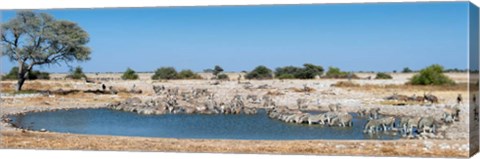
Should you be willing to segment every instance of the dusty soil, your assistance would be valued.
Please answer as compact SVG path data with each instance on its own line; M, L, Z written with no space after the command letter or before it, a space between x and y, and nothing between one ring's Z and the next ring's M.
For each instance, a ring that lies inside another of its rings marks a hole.
M152 85L163 85L167 87L178 87L182 90L186 91L192 88L207 88L215 92L218 99L229 100L235 95L257 95L272 94L277 105L295 107L297 98L303 98L308 100L308 109L315 110L325 110L329 104L340 103L345 110L353 112L363 108L379 107L382 114L393 115L424 116L429 115L438 118L445 107L455 105L457 95L461 94L465 99L469 99L466 84L461 84L468 81L467 74L456 73L446 74L460 84L454 87L416 86L407 86L403 85L412 74L393 74L394 80L351 80L358 85L333 87L331 85L343 80L327 79L305 80L275 80L249 81L242 79L239 84L237 80L238 74L230 73L231 81L223 81L218 85L212 85L210 80L187 80L153 81L149 79L152 74L140 74L140 80L130 81L117 80L121 74L90 74L86 76L94 79L97 83L87 83L83 81L65 80L62 74L52 75L53 80L45 80L27 81L24 88L27 92L23 94L13 94L14 81L4 81L0 82L1 115L30 111L39 111L64 108L78 108L101 107L110 102L123 100L129 97L149 98L154 95ZM404 139L393 141L338 141L326 140L280 141L226 140L201 140L150 138L66 134L47 132L43 133L39 132L25 131L9 127L3 122L0 128L2 148L62 149L103 150L158 151L195 152L245 153L309 154L326 155L408 156L420 156L467 157L469 153L468 114L468 104L461 104L461 121L445 127L443 131L445 138L441 140ZM439 97L439 104L417 104L402 106L389 105L382 99L395 92L407 95L431 93ZM65 95L55 95L45 96L35 92L46 90L92 90L101 89L101 83L122 90L129 90L134 84L136 89L142 89L143 94L131 94L123 92L115 95L78 92ZM309 92L300 91L304 85L313 89ZM245 89L246 82L250 83L253 89ZM257 86L268 85L267 89L257 89ZM375 76L372 74L359 74L360 77Z
M337 141L333 140L283 141L260 141L238 140L209 140L146 138L134 137L100 136L32 132L21 133L6 131L2 131L2 138L3 148L36 149L98 150L146 151L179 152L202 152L225 153L257 153L280 154L302 154L325 155L347 155L370 156L414 156L433 157L437 156L448 157L467 157L468 155L464 149L469 146L460 141L439 141L435 140L429 141L402 140L394 141Z

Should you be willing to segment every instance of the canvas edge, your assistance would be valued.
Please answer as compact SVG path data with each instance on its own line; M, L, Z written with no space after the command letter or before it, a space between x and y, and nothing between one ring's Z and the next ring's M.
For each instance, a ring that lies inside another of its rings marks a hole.
M479 9L474 3L470 2L468 9L468 37L469 67L469 82L468 86L469 94L469 105L468 103L469 109L469 116L468 120L469 128L469 146L470 144L469 155L470 157L474 156L479 150L479 132L478 128L479 122L475 118L475 112L474 110L476 106L478 110L479 103L478 99L473 100L474 98L478 98L479 88L477 82L479 79L478 73L479 67L479 21Z

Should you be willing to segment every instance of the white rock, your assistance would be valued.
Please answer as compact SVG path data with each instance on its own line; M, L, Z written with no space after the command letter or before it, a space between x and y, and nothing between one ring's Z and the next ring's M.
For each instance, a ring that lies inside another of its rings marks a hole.
M440 149L444 150L447 149L451 149L451 146L449 144L443 143L439 145Z
M335 147L338 149L345 149L347 147L344 145L336 145Z
M467 144L463 144L459 149L459 151L469 151L469 145Z
M430 151L432 149L433 145L433 143L429 141L424 141L424 150L426 151Z

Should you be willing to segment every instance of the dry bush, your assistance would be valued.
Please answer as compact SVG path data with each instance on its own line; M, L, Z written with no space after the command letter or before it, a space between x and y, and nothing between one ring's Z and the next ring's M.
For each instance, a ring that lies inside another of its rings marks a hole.
M276 96L285 95L285 94L279 91L275 90L273 91L269 91L268 90L267 95Z
M300 93L306 92L310 93L316 91L315 89L310 87L301 88L297 88L291 87L293 88L289 88L295 92L302 92Z
M459 84L451 85L446 85L442 86L438 85L430 85L426 86L422 85L411 85L407 84L403 85L397 85L393 84L385 85L376 85L368 84L361 86L361 88L368 89L395 89L413 91L419 91L423 92L436 91L466 91L467 89L467 83L457 83Z
M360 85L356 83L349 81L340 81L336 82L337 83L331 85L331 86L336 87L360 87Z
M0 83L0 91L2 92L14 90L14 84L12 83L2 83L4 82Z
M387 89L392 90L416 91L424 92L439 91L466 91L467 89L467 83L458 83L454 85L426 85L428 86L423 85L419 85L401 84L402 85L394 84L382 85L370 84L366 84L362 85L349 81L339 81L334 84L331 86L335 87L357 88L363 90Z

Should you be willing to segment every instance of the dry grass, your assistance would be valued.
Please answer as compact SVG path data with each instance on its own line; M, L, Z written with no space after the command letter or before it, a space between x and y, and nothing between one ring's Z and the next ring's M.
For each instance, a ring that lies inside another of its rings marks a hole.
M355 83L350 81L339 81L334 84L331 85L334 87L360 87L360 84Z
M386 89L394 90L413 91L423 91L427 92L438 91L466 91L467 89L468 84L466 83L460 83L453 85L443 85L445 86L429 85L425 86L421 85L406 85L408 84L400 85L393 84L381 85L367 84L361 85L354 82L348 81L339 81L331 86L335 87L348 88L363 90L369 91L367 90Z
M39 91L46 90L65 89L70 89L72 88L71 84L65 82L61 82L45 80L35 80L31 81L28 81L23 85L22 90L29 91ZM0 91L3 92L7 93L11 93L15 92L15 88L16 82L14 81L4 81L0 82Z
M273 96L278 96L285 95L285 93L283 93L277 90L273 90L269 91L265 94Z
M356 155L379 156L411 156L434 157L467 157L469 152L464 152L452 150L435 150L427 151L422 149L423 146L410 146L419 142L407 140L387 141L346 141L328 140L324 141L318 140L310 140L276 141L236 140L215 140L193 139L174 139L152 138L128 137L104 136L98 136L66 134L28 132L24 133L16 132L4 132L2 134L2 148L41 149L103 150L142 151L192 152L234 153L300 154L327 155ZM447 141L453 143L462 143L467 141ZM345 148L337 148L336 145L343 145ZM378 143L383 146L377 148Z
M313 88L309 87L304 87L306 88L291 88L289 89L295 92L304 93L309 93L317 91Z

